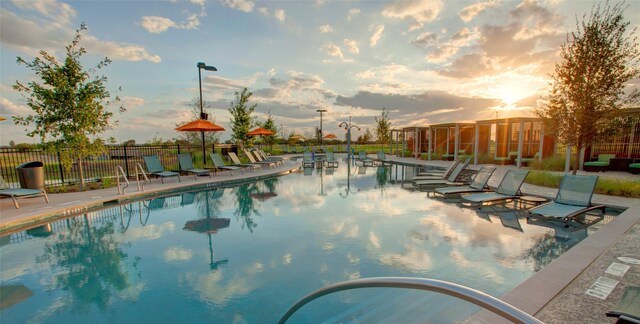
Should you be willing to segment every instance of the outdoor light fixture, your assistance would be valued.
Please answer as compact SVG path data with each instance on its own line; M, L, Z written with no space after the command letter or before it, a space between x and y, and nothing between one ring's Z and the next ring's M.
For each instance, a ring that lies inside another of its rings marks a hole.
M207 71L217 71L217 68L212 66L208 66L203 62L198 62L197 64L199 79L200 106L200 118L204 120L208 120L208 114L205 114L203 110L202 88L201 75L201 70L203 69ZM203 162L203 168L206 163L205 139L204 131L201 131L202 144Z
M357 126L355 125L351 125L351 116L349 116L349 122L342 122L337 126L341 128L343 127L347 132L347 149L348 159L351 159L352 155L350 145L351 129L355 127L358 131L362 130ZM348 166L350 166L350 163L347 163Z
M324 112L327 112L327 110L323 109L319 109L315 111L318 112L320 112L320 132L319 136L320 140L320 144L323 145L323 131L322 133L323 128L322 117Z

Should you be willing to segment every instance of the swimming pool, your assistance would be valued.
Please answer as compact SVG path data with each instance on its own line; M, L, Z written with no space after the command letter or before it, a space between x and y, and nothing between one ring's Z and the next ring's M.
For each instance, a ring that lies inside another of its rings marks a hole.
M403 179L411 178L414 168L398 166L347 169L343 160L339 169L316 169L235 187L183 193L122 205L77 216L0 238L0 282L3 297L0 313L3 322L159 322L274 323L299 298L326 285L350 279L383 276L423 277L451 281L497 296L509 291L601 225L573 232L528 224L511 205L477 211L448 201L428 199L425 193L402 188ZM338 293L323 297L306 306L291 318L293 323L338 322L456 322L470 317L479 308L453 298L426 292L372 288Z

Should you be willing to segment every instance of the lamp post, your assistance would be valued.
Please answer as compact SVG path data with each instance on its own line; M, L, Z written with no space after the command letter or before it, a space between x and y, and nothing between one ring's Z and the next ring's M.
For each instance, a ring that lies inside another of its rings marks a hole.
M321 147L323 144L323 134L322 129L323 131L323 125L322 121L323 113L328 111L324 109L319 109L315 111L320 113L320 133L319 138L320 136L320 141Z
M198 62L197 64L199 79L199 83L200 105L200 118L204 120L208 120L208 114L205 114L203 110L202 88L201 75L201 70L203 69L207 71L217 71L217 68L212 66L208 66L203 62ZM205 139L204 131L201 131L202 144L203 162L203 168L206 163Z
M343 128L347 131L347 143L348 163L349 161L348 166L350 166L351 154L350 141L351 133L351 129L355 127L358 131L362 130L357 126L355 125L351 125L351 116L349 116L349 122L342 122L337 126Z

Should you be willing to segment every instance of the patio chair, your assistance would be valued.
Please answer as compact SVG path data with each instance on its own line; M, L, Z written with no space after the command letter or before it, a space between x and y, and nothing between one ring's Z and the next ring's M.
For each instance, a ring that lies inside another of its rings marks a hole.
M305 151L303 154L302 167L305 168L314 167L314 160L312 152L308 151Z
M262 169L262 165L255 163L242 163L238 157L235 152L228 152L228 155L231 160L233 164L233 166L236 166L246 168L258 169Z
M600 209L602 217L604 216L605 205L591 205L591 199L599 176L585 175L565 175L561 183L555 199L551 202L534 207L528 210L527 218L539 218L560 220L565 223L565 227L569 227L570 222L576 217L596 209Z
M449 175L446 179L437 177L433 177L432 179L426 179L422 178L418 180L412 179L412 183L415 188L420 189L426 189L433 188L437 186L461 186L466 184L461 182L456 182L456 180L462 171L466 168L468 164L459 163Z
M384 151L383 150L379 150L378 152L377 150L377 158L373 161L381 164L384 165L386 164L384 163L392 163L392 161L387 159Z
M420 173L419 175L412 178L412 180L419 180L440 179L444 179L448 178L451 173L459 164L463 163L463 169L467 167L472 159L468 158L464 162L460 160L453 161L447 170L443 171L432 171Z
M143 156L143 160L146 166L149 173L159 179L160 177L161 183L164 183L163 180L166 177L172 177L177 176L180 183L181 181L179 173L171 171L166 171L161 163L160 159L156 154L151 156Z
M49 199L47 195L45 190L37 189L10 188L3 178L0 175L0 196L4 196L11 197L15 208L18 209L20 208L16 198L22 198L31 197L44 196L46 203L49 203Z
M252 164L267 165L271 168L271 167L275 166L276 163L274 162L262 161L257 161L253 155L245 149L242 150Z
M325 159L324 162L328 168L331 168L338 167L339 162L336 159L333 151L326 151L325 155Z
M275 162L278 164L282 165L284 159L280 157L267 156L267 154L262 150L255 150L254 153L256 153L257 156L259 156L261 161L268 161Z
M640 286L627 286L624 291L623 295L612 310L606 312L606 317L617 317L620 319L615 323L640 323Z
M215 168L216 169L229 171L231 175L233 175L233 171L238 170L240 170L243 175L242 167L236 166L232 166L226 165L219 153L210 153L210 157L212 161Z
M495 192L489 192L473 194L462 196L459 204L467 204L480 207L485 203L490 203L518 199L518 197L522 195L520 189L525 179L529 172L529 170L509 169L501 181Z
M372 166L374 165L374 161L372 159L368 158L366 152L363 150L362 150L358 152L358 156L356 159L356 161L360 161L361 162L363 166Z
M496 169L495 167L483 166L474 177L472 182L467 186L453 186L436 188L433 193L436 195L442 195L445 199L449 197L449 195L458 195L462 193L466 193L481 192L485 191L488 187L487 185L488 181Z
M179 169L178 172L184 172L193 174L196 181L198 175L208 175L211 179L211 175L209 171L204 169L198 169L194 168L193 162L191 154L186 153L178 154Z
M614 154L599 154L597 160L597 161L584 162L583 166L585 171L594 171L596 172L609 170L608 169L610 163L610 160L616 157L616 155Z

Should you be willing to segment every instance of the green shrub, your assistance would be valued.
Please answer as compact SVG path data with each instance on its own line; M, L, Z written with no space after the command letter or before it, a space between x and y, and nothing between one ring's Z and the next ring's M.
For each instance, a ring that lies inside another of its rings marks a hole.
M556 171L564 171L565 165L565 157L558 155L553 155L553 156L545 158L541 161L535 160L531 161L530 164L531 169L535 170ZM570 165L573 166L574 159L572 158Z

